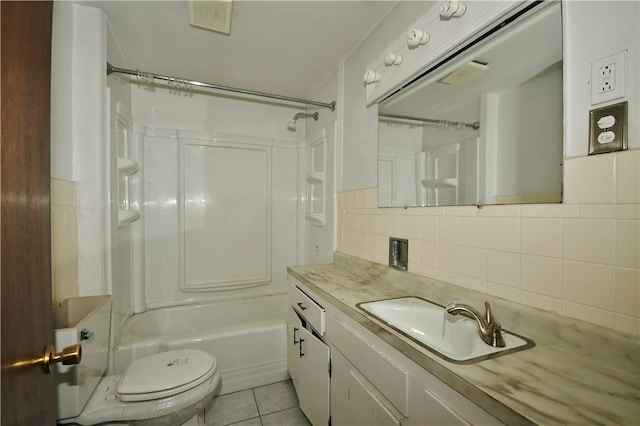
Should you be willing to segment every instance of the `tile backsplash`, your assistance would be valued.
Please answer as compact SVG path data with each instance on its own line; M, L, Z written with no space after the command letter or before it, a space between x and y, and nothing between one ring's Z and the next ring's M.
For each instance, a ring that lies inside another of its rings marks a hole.
M409 239L409 272L431 277L489 294L570 317L580 319L634 335L640 334L640 149L565 160L564 204L544 204L488 206L479 209L474 206L418 208L377 208L377 187L337 193L337 251L387 265L389 236Z
M52 255L52 305L62 302L66 298L77 296L77 218L76 183L60 179L51 178L51 233Z

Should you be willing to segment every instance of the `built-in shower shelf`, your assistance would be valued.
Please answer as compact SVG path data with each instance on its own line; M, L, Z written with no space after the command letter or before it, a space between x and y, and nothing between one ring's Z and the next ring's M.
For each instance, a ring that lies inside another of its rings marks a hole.
M139 165L136 161L126 158L118 157L117 162L118 172L124 175L131 175L136 173L140 170Z
M317 225L324 225L325 217L324 218L324 213L318 213L308 212L305 214L305 218L310 222Z
M445 178L441 179L426 179L421 181L423 186L426 188L442 189L451 188L457 188L458 183L456 178Z
M325 222L326 182L326 162L327 154L326 133L324 128L314 132L311 138L311 142L307 150L307 173L305 178L306 188L306 196L305 219L312 224L318 226L324 226Z
M118 222L120 226L126 225L136 221L141 218L139 217L141 216L139 211L131 210L119 210L118 213Z
M316 173L308 175L307 174L306 179L307 183L312 184L319 184L324 182L324 173Z

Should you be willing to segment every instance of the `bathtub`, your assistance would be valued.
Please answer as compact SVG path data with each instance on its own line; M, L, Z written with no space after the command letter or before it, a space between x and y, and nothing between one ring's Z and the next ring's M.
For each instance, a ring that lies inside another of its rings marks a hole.
M205 350L216 357L222 380L221 394L233 392L288 379L286 363L286 338L287 294L280 294L247 299L154 309L129 317L123 324L115 354L115 373L120 374L133 360L164 351L186 348Z

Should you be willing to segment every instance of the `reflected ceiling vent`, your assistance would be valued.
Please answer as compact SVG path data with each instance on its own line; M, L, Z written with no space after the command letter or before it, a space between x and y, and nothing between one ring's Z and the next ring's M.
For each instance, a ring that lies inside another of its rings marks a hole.
M230 34L232 13L232 0L193 0L189 2L190 25L195 27L226 34Z
M448 84L464 84L474 79L489 69L488 64L480 62L474 61L470 61L452 72L441 79L440 82Z

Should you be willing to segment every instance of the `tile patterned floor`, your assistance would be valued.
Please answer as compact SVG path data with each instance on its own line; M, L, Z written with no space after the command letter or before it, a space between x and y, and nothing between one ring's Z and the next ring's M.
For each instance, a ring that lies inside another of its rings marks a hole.
M310 424L298 406L298 400L292 384L289 380L255 388L215 397L205 410L204 421L207 426L224 426L228 425L239 426L310 426Z

